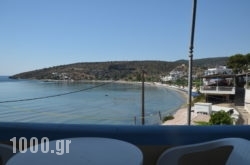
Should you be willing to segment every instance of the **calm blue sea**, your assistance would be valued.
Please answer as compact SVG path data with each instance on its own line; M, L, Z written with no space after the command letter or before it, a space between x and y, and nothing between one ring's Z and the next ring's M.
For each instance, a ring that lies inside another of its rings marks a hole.
M5 76L0 76L0 122L25 122L48 123L73 123L77 124L81 123L88 124L105 124L140 125L141 121L141 84L102 83L92 82L47 82L35 80L12 80ZM161 87L146 85L145 88L145 125L160 124L160 112L162 116L172 113L182 105L186 101L178 92Z

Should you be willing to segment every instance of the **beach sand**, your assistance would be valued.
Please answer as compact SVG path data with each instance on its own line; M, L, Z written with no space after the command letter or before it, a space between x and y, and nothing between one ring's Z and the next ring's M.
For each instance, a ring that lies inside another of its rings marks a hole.
M187 107L183 108L182 108L176 111L177 112L173 115L174 117L174 119L165 121L162 125L187 125ZM202 122L208 122L210 118L210 116L208 115L196 114L192 112L191 113L191 125L198 125L194 122L204 121Z
M173 116L174 116L174 119L165 121L162 125L187 125L187 120L188 122L187 115L187 111L188 107L186 103L185 103L177 110L176 111ZM173 87L166 85L161 85L157 84L157 85L162 86L164 86L169 89L174 90L180 93L186 100L188 99L188 95L186 91L182 88ZM201 118L203 122L204 121L203 118L204 115L201 116L196 114L192 112L191 113L191 124L194 125L195 125L194 121L200 121ZM199 120L196 120L197 119Z
M182 108L178 110L177 110L173 116L174 116L174 119L165 121L162 125L187 125L187 107L183 108Z

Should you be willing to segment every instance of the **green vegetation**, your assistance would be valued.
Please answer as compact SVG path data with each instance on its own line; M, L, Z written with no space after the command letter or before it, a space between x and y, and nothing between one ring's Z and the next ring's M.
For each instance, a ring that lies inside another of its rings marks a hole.
M195 123L198 125L203 126L207 126L212 125L208 122L202 121L196 121Z
M177 79L175 82L176 85L181 86L188 86L188 82L187 79L183 78L179 78L181 79Z
M206 98L204 94L200 94L199 96L195 97L192 101L192 105L193 107L195 103L200 102L206 102Z
M249 69L250 65L250 53L249 53L245 55L239 54L234 55L230 57L229 58L227 62L227 66L230 68L232 68L234 73L239 74L237 73L242 73L248 69Z
M165 122L165 121L174 119L174 116L170 115L167 115L169 116L165 116L163 119L163 122Z
M210 122L198 121L194 122L198 125L204 126L207 125L205 126L212 125L231 125L233 124L233 120L232 119L228 113L222 110L220 111L219 111L209 116L211 117L209 121Z
M74 80L120 80L137 81L141 81L142 68L145 72L145 81L160 81L160 75L165 75L168 71L173 69L175 67L175 63L170 62L156 61L118 61L116 62L102 62L80 63L52 67L19 74L12 76L12 78L33 79L44 79L63 80L67 79Z
M217 112L213 114L212 114L210 119L209 122L211 125L231 125L233 124L233 120L232 119L228 113L222 110Z
M184 64L188 65L188 60L179 60L174 62L160 61L121 61L99 62L88 62L78 63L66 65L56 66L32 71L18 74L11 76L11 78L22 79L41 79L64 80L118 80L137 81L141 81L142 70L146 71L145 72L145 81L160 81L160 76L165 76L176 67ZM194 60L194 73L203 73L204 69L208 67L214 67L214 65L225 65L229 57L221 57L219 58L211 58ZM182 79L177 82L180 85L187 85L186 79Z
M202 86L202 81L199 79L195 79L193 82L193 87L194 85L199 92L200 86Z

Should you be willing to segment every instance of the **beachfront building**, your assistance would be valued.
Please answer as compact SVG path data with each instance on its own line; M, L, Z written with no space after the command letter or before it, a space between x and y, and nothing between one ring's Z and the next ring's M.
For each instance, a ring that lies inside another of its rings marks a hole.
M236 75L222 74L220 75L206 75L202 77L203 83L203 84L200 88L200 92L206 95L206 98L210 98L215 101L223 101L230 102L232 101L232 97L235 95L236 91L235 89L236 85L235 81L236 79Z
M233 74L233 73L232 69L228 68L225 66L217 66L219 67L211 68L207 69L204 73L205 76L210 75L219 75L217 74L221 75L220 74L226 75L224 74L229 75Z
M207 74L211 72L206 72L204 73L208 73L200 78L202 78L202 84L203 84L200 88L200 93L205 94L207 102L214 102L212 103L221 102L229 102L233 103L237 106L243 106L248 107L248 96L245 96L246 92L247 93L246 89L249 88L249 75L248 73L240 74L228 74L232 72L229 69L228 72L216 72L219 74ZM226 71L226 67L225 70L223 71Z
M214 102L232 102L234 96L236 92L236 88L235 90L236 84L236 75L234 75L232 69L230 69L225 66L217 66L219 67L211 68L210 68L205 71L204 72L204 76L200 77L202 78L202 84L203 84L200 88L200 92L204 94L205 94L207 101Z

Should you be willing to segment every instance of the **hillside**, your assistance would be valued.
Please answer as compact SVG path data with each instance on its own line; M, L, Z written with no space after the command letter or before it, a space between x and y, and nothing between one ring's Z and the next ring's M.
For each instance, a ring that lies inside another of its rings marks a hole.
M78 63L66 65L56 66L22 73L11 76L11 78L20 79L44 79L63 80L67 79L72 80L122 80L137 81L141 79L142 68L146 72L145 76L147 81L158 81L160 76L167 75L170 71L179 66L185 64L184 66L188 66L188 60L179 60L174 62L158 61L121 61L99 62L88 62ZM215 67L215 65L225 65L228 57L221 57L219 58L211 58L194 60L194 72L197 70L205 69L208 67Z

